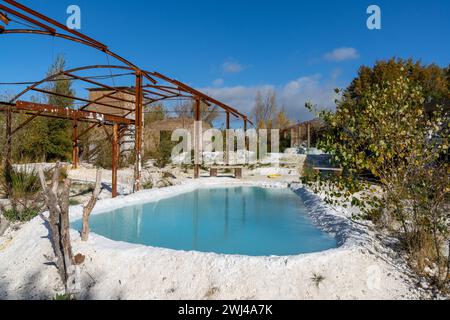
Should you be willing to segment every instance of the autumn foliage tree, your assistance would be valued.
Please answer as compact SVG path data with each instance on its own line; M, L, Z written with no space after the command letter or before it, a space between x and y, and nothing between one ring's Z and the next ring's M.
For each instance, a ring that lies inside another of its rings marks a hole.
M434 66L424 67L410 61L392 60L378 63L373 69L363 67L359 76L343 94L337 105L336 112L322 111L319 116L325 121L327 129L319 142L319 148L333 155L334 159L345 171L341 177L317 177L313 185L316 189L327 190L327 202L340 204L345 199L352 205L360 207L363 218L368 218L398 234L410 256L412 265L421 272L427 268L436 269L432 279L441 287L448 284L449 258L444 255L445 242L450 234L449 196L450 192L449 141L449 112L445 102L448 97L448 84L443 70ZM370 174L377 182L376 186L362 177Z
M287 127L292 123L288 116L286 112L284 107L280 107L277 102L276 93L272 90L267 91L269 92L263 93L258 91L255 98L255 104L252 110L251 114L255 123L259 129L282 129Z

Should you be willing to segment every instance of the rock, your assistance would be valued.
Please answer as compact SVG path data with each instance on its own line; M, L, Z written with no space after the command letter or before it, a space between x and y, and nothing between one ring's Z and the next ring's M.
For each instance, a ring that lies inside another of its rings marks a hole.
M80 265L80 264L84 263L85 259L85 256L79 253L80 254L75 255L74 257L74 261L76 265Z

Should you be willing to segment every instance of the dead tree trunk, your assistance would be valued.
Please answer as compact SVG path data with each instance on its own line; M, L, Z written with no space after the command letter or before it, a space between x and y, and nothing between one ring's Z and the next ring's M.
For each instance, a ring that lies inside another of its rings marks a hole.
M9 222L6 218L5 219L1 213L0 212L0 236L2 236L9 227ZM2 208L0 205L0 210L2 210Z
M89 201L86 206L83 207L82 227L81 236L81 240L83 241L87 241L89 237L89 218L92 211L97 201L99 194L101 190L101 179L102 173L101 168L97 170L95 187L92 195Z
M55 168L50 186L47 185L44 173L41 166L38 171L46 206L49 212L48 218L43 215L40 216L49 224L49 234L55 256L53 260L56 265L60 276L65 286L66 292L68 294L68 281L73 275L75 270L74 266L72 249L71 245L69 227L69 195L71 182L70 179L65 179L63 191L59 195L58 193L60 170L60 164L58 163Z

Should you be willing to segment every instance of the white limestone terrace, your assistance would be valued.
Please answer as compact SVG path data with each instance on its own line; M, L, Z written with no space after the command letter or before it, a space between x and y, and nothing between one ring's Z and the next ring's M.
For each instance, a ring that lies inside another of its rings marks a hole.
M322 200L300 185L290 185L292 189L305 201L308 213L319 228L336 236L340 247L321 252L291 256L252 257L248 256L179 251L114 241L92 233L88 242L82 242L76 229L71 232L74 254L81 253L86 256L86 262L80 267L81 285L80 298L85 299L419 299L427 293L416 288L415 281L403 260L389 247L395 243L388 238L376 236L370 225L366 226L351 221L346 210L336 210L326 206ZM37 217L17 230L11 230L0 238L0 299L51 299L62 287L55 267L48 264L44 255L51 256L52 250L46 227L41 218ZM180 185L143 191L127 196L99 201L93 213L98 214L122 207L162 199L203 187L207 188L243 185L284 188L288 187L287 182L245 180L241 181L227 178L203 178L198 180L183 181ZM81 206L71 207L71 220L81 217ZM319 282L312 279L324 278Z

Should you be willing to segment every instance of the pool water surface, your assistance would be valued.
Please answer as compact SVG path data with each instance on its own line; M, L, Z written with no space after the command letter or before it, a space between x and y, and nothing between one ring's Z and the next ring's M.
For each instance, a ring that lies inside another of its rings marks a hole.
M282 189L251 187L230 187L228 188L202 188L157 201L118 209L110 212L91 215L90 222L91 231L113 240L179 250L209 252L258 256L268 256L273 255L282 256L321 251L337 247L336 239L316 227L306 213L306 208L301 198L289 189ZM72 223L73 228L81 229L81 220Z

